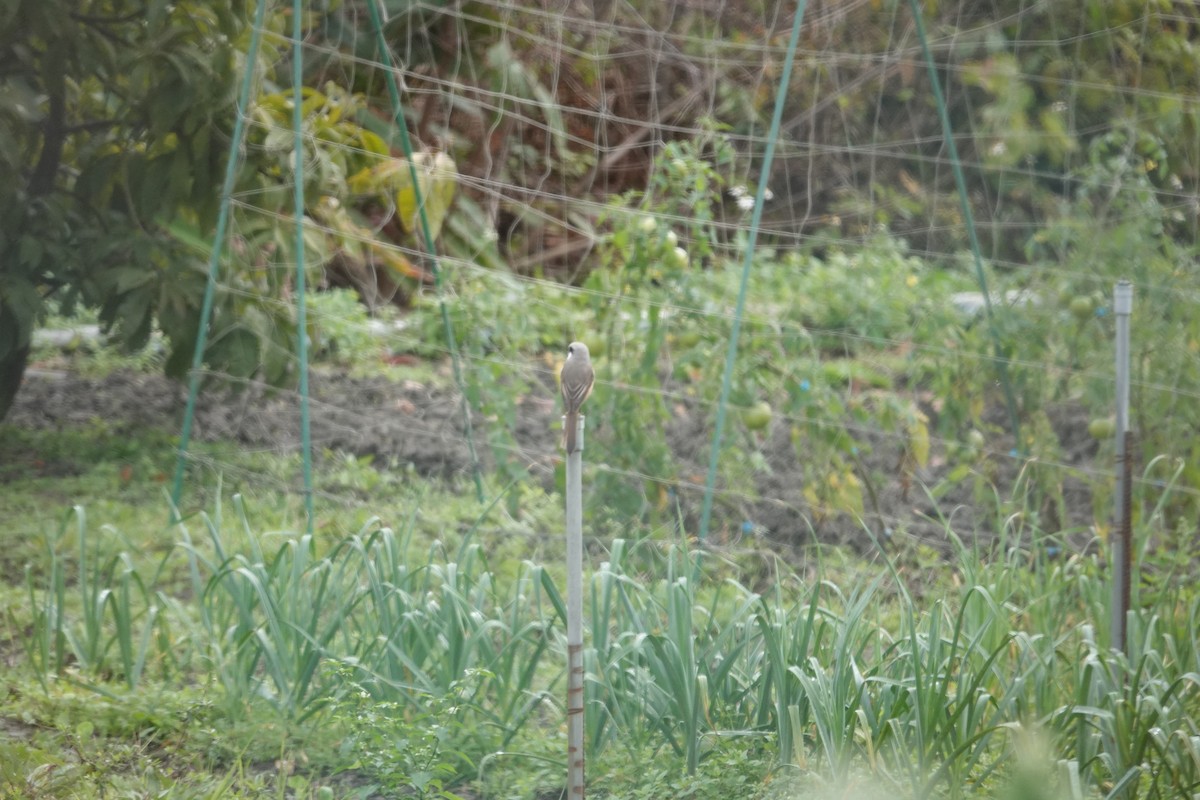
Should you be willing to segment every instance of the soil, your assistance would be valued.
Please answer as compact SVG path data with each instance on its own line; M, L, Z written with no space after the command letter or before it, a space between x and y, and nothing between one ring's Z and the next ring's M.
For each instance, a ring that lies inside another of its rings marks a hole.
M994 487L994 501L982 506L971 476L950 487L933 502L924 488L942 485L952 466L935 440L928 466L904 477L901 442L882 434L866 434L857 474L871 486L863 492L866 519L816 513L804 498L805 476L787 425L777 419L755 440L763 466L751 491L722 491L714 508L713 539L724 543L756 536L784 546L817 541L850 545L861 551L917 543L950 553L944 516L960 538L994 537L1008 511L999 509L1018 483L1036 477L1062 485L1062 502L1025 509L1025 519L1047 533L1067 532L1080 544L1091 539L1092 499L1090 487L1062 466L1107 469L1096 463L1098 444L1087 433L1087 417L1082 408L1065 405L1047 411L1065 463L1045 466L1008 456L1010 444L1001 438L974 464L985 488ZM311 427L314 449L374 456L376 464L409 465L421 475L444 480L462 480L471 474L471 458L464 431L461 396L438 385L316 370L311 378ZM27 375L6 424L31 429L51 429L93 425L100 419L114 435L153 428L173 436L179 431L186 400L186 388L159 375L125 370L97 378L34 369ZM252 389L236 392L210 387L199 395L193 437L202 441L233 441L246 448L284 452L299 449L300 411L294 393ZM697 529L712 432L711 421L684 402L676 405L666 433L677 467L673 496L686 531ZM561 458L556 391L546 384L520 401L508 453L551 489ZM491 459L486 441L498 423L476 414L472 416L477 451L487 468ZM48 465L52 474L70 474L71 464ZM743 447L746 440L726 435L727 447Z

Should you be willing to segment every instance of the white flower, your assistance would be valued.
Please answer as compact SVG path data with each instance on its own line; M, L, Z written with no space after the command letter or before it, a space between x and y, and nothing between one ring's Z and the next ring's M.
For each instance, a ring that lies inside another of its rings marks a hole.
M747 211L753 208L755 204L754 198L747 195L742 195L737 198L737 204L740 209L744 211Z

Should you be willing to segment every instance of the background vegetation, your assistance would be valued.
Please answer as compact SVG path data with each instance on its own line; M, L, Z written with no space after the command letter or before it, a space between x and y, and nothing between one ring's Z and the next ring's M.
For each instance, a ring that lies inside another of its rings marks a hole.
M589 563L588 735L592 794L620 797L994 796L1075 798L1190 797L1200 786L1196 556L1200 315L1195 313L1200 120L1196 9L1175 2L927 3L925 18L966 177L996 321L984 325L953 175L907 3L809 3L752 266L712 539L699 546L694 535L732 308L793 8L766 3L383 3L390 54L378 52L364 2L310 4L303 18L304 248L314 296L307 331L296 323L290 8L268 6L255 60L248 60L254 4L0 0L0 180L13 191L0 194L0 414L20 423L0 429L2 618L0 653L15 677L0 700L0 795L16 797L550 797L562 789L564 739L558 473L548 401L564 341L588 340L599 372L588 421ZM195 446L181 522L162 499L175 425L156 426L149 395L127 419L94 410L83 428L24 408L16 387L31 363L42 380L130 374L189 370L212 248L219 271L203 374L219 418L295 403L297 334L308 337L320 380L351 387L319 399L318 520L304 536L293 436L225 428ZM1133 405L1140 473L1134 491L1139 574L1128 654L1109 648L1105 552L1111 502L1111 286L1122 276L1136 283ZM109 346L38 347L34 330L99 324ZM237 154L228 241L211 242L227 157ZM384 77L393 61L402 80L400 116L417 149L405 155ZM239 80L253 78L245 143L232 143ZM426 198L434 242L417 235L417 188ZM469 473L479 472L485 503L472 499Z

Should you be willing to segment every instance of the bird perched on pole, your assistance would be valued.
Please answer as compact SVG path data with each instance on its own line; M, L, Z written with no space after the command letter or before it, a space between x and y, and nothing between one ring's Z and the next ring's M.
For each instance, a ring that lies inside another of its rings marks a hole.
M587 346L580 342L573 342L568 347L568 354L560 375L560 389L563 397L565 409L565 433L566 451L569 455L577 450L577 433L580 408L590 395L594 386L595 374L591 363Z

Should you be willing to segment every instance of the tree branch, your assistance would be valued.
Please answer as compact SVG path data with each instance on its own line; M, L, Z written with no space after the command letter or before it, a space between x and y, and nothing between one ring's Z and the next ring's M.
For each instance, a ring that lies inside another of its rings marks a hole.
M46 68L44 86L48 96L48 112L42 124L42 150L29 180L29 194L34 198L46 195L52 189L59 168L67 134L65 122L66 110L65 97L66 89L63 60L60 45L49 48L45 58Z
M73 12L69 14L70 18L81 23L92 25L105 25L122 24L135 21L145 13L144 9L119 16L108 16L92 15Z
M121 121L114 119L103 119L101 120L91 120L66 126L64 130L68 134L98 130L118 125Z

